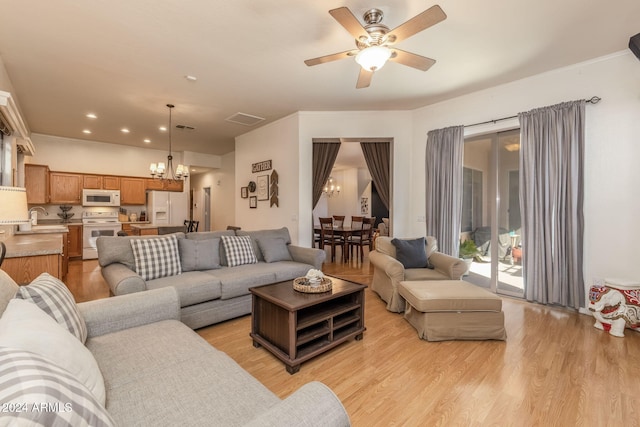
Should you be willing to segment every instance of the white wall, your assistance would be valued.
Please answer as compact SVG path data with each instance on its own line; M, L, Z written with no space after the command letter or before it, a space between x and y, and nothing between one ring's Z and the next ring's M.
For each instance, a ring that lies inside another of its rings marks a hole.
M224 229L229 225L234 225L235 221L235 152L221 156L220 168L202 174L192 175L191 180L191 187L193 191L194 208L193 213L193 219L200 221L199 231L205 231L204 216L204 188L211 187L210 212L210 230L220 230Z
M408 205L408 216L412 218L425 213L424 184L424 157L427 131L459 124L467 124L511 116L519 112L571 100L600 96L602 100L599 104L586 106L585 200L584 205L585 231L584 271L587 290L594 278L618 277L639 280L633 257L638 239L637 213L640 209L637 186L640 181L640 168L636 165L640 155L638 140L640 133L640 63L629 51L579 64L443 102L414 111L414 141L410 155L412 175L410 191L414 196ZM479 128L467 128L467 133L502 130L513 126L513 121ZM423 232L423 225L412 221L409 228L412 234L418 235Z

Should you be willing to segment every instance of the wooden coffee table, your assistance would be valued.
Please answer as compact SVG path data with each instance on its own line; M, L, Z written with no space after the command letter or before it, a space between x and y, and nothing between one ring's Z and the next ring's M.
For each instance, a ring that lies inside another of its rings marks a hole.
M327 351L343 342L353 338L361 340L365 331L364 320L364 290L367 286L331 277L333 290L322 293L302 293L293 289L293 280L248 289L252 294L252 327L250 335L253 340L254 347L264 347L285 363L287 372L291 374L298 372L302 363Z

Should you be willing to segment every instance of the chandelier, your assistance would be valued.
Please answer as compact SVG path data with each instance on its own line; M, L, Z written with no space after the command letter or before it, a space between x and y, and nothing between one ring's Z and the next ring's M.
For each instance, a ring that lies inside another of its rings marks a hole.
M323 188L323 192L327 197L331 197L335 194L339 194L341 189L340 185L335 184L333 178L331 177L330 176L324 187Z
M179 163L174 172L172 161L173 160L172 151L172 142L171 138L172 122L172 117L171 112L174 107L173 103L165 105L169 108L169 125L168 129L169 133L169 153L167 157L167 163L161 162L155 163L151 163L150 168L150 173L153 178L164 180L164 179L175 181L188 177L188 168Z

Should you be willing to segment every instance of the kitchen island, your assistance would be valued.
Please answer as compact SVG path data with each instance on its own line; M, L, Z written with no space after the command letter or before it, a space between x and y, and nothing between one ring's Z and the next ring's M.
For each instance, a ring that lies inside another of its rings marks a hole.
M147 235L151 235L166 234L172 232L185 232L187 227L183 224L155 224L147 223L145 224L132 224L130 225L132 235L141 236Z
M20 284L28 284L44 271L59 279L63 280L68 269L66 253L66 232L35 232L18 234L6 237L3 241L7 249L6 255L1 268L15 281Z

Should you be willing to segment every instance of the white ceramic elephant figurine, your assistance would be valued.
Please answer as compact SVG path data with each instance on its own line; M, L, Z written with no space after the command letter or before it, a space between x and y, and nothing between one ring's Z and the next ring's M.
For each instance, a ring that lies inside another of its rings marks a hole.
M632 291L624 291L604 286L593 286L590 290L590 299L589 310L592 312L595 319L594 327L601 330L607 330L612 335L618 337L624 337L625 325L632 329L640 331L640 307L637 298L638 290ZM629 293L632 295L625 295Z

